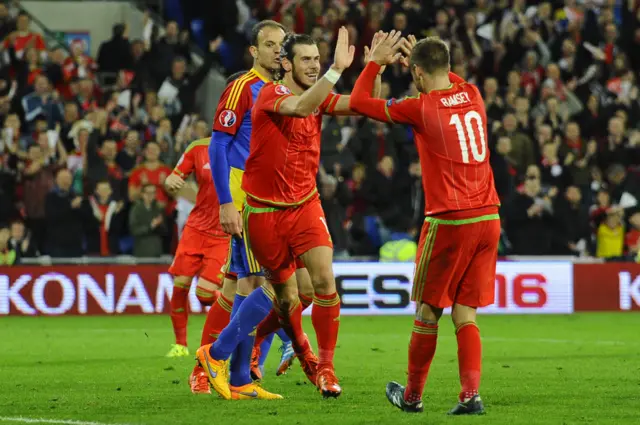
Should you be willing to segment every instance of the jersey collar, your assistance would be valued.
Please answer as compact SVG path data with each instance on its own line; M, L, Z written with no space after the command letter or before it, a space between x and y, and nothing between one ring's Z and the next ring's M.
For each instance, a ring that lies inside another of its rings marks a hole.
M250 72L252 72L265 83L270 81L270 80L266 78L259 72L258 72L256 68L254 68L256 67L252 68Z

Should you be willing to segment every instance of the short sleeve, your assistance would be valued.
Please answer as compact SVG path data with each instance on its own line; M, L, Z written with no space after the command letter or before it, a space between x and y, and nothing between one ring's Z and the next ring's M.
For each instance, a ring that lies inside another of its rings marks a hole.
M213 123L213 130L235 135L240 127L244 116L252 105L251 87L247 80L240 77L228 85L220 98Z
M263 87L258 97L256 107L266 112L277 113L283 100L294 95L289 88L282 84L271 83L273 84L268 84Z
M172 172L184 179L188 177L194 170L195 158L194 160L193 150L188 150L184 152Z

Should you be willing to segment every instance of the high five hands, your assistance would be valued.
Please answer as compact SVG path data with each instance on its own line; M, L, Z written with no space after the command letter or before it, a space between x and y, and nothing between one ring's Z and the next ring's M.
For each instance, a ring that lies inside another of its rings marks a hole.
M399 31L392 30L390 33L379 31L374 35L372 42L371 47L365 47L365 62L373 61L384 67L399 61L403 65L408 67L412 48L416 45L417 41L416 36L410 35L406 38L402 37Z

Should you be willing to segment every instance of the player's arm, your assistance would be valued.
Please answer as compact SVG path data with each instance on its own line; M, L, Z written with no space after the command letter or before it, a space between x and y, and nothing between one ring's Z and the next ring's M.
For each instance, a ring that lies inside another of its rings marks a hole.
M349 98L349 108L357 113L383 122L410 124L416 126L421 125L421 101L417 98L407 98L398 100L394 99L386 100L373 98L371 95L377 75L382 66L374 62L369 62L358 78Z
M270 109L269 104L273 104L272 111L281 115L297 117L307 117L320 107L330 94L343 70L333 65L328 72L310 88L305 91L302 95L298 96L291 94L286 94L278 97L272 102L267 102L266 110Z
M353 60L355 50L355 46L349 46L348 33L345 27L341 27L338 36L334 56L334 63L321 79L299 96L288 94L279 99L274 102L274 112L282 115L298 117L307 117L323 104L329 95L342 74L343 70L350 66ZM306 60L303 56L302 60Z
M193 155L193 146L191 144L183 154L169 176L165 179L164 186L167 191L172 197L176 197L176 196L184 186L186 178L194 171L195 163Z
M251 106L252 100L250 88L246 80L240 77L228 85L219 102L214 118L213 129L208 151L212 176L220 205L231 204L233 200L230 189L230 166L227 155L230 145L234 143L235 137L241 125L244 116Z

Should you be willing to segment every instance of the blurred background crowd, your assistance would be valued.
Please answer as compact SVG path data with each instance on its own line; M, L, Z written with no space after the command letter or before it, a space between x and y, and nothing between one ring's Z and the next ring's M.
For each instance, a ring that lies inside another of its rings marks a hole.
M70 51L48 44L30 25L29 16L0 3L0 124L0 265L19 258L46 255L54 257L99 256L126 254L149 258L174 252L186 200L171 199L161 185L191 140L210 137L210 118L197 115L196 93L212 66L228 74L251 67L248 45L250 28L258 21L271 17L292 31L310 34L317 40L323 66L330 65L338 27L346 24L359 58L377 30L395 29L421 37L436 35L450 43L453 71L480 87L487 109L491 161L502 206L501 254L594 256L609 259L636 259L640 238L640 92L640 0L540 1L510 0L388 0L384 1L270 0L227 0L208 2L188 0L173 2L165 10L165 24L154 22L145 14L143 39L129 39L127 23L114 23L112 39L104 40L96 54L87 55L80 46L70 45ZM322 165L317 181L338 257L371 256L393 259L417 238L424 218L421 172L410 128L354 117L325 117L322 139ZM389 67L383 77L383 98L417 94L408 70L398 65ZM347 95L363 65L359 60L341 78L338 91ZM192 48L200 48L203 61L197 66L192 59Z

